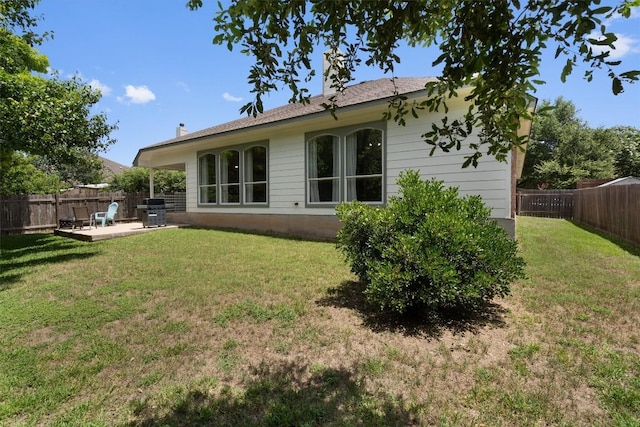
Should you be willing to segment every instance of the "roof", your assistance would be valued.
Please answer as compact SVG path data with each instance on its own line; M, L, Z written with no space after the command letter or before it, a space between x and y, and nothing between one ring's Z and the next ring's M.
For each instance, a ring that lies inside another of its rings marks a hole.
M266 111L254 117L250 116L245 117L171 139L146 147L140 150L144 151L198 139L222 134L233 131L261 126L303 117L325 112L326 108L322 105L331 103L330 96L320 95L309 98L309 104L292 103ZM384 78L360 83L349 86L336 96L336 104L338 108L349 107L392 98L396 95L404 95L425 90L425 86L428 82L437 81L436 77L411 77L407 78ZM140 151L134 162L137 165L137 160L140 155Z
M599 186L600 187L604 187L618 185L625 185L640 184L640 178L631 176L627 176L629 177L622 177L608 182Z
M106 158L99 156L99 158L103 163L104 166L103 169L106 174L110 176L114 176L123 173L131 167L126 166Z

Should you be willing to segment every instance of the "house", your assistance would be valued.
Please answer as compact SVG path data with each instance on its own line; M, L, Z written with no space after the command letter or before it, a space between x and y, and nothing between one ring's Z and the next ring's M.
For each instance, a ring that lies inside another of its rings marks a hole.
M114 177L123 173L130 169L128 166L123 165L111 160L101 156L98 156L98 160L102 162L102 166L101 171L103 175L103 182L97 183L80 183L75 185L74 188L93 189L105 189L109 187L111 182Z
M103 166L102 170L108 182L114 177L124 173L131 168L101 156L98 158L103 162Z
M340 226L334 207L342 201L356 200L383 206L390 196L399 194L396 180L401 172L408 169L418 170L425 179L435 178L459 189L462 195L478 194L492 210L492 216L513 236L515 229L515 184L525 154L516 149L507 162L499 162L489 156L483 156L477 168L461 168L467 150L429 154L431 148L420 137L444 114L423 112L417 119L410 117L404 127L382 118L395 91L419 102L426 97L425 84L434 78L386 78L348 86L338 97L337 120L322 106L332 94L327 84L322 95L312 97L309 104L290 104L267 111L256 117L246 117L188 134L181 123L175 138L140 149L134 161L134 166L186 170L186 212L173 214L172 221L207 227L233 228L325 239L334 238ZM461 117L467 108L462 91L450 104L449 118ZM520 129L528 134L531 122L523 122Z

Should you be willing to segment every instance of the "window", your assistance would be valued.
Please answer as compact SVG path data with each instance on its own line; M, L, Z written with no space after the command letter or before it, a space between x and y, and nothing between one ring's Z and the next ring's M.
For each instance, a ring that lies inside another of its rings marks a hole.
M240 204L240 155L238 151L234 150L226 150L220 155L221 171L220 182L221 204Z
M367 202L382 202L382 131L375 129L361 129L346 136L346 169L345 173L346 177L346 201L356 200Z
M263 145L248 144L243 146L210 151L199 154L198 165L198 178L199 188L198 203L205 205L263 205L268 203L268 147Z
M266 148L262 146L255 146L244 150L244 163L245 177L244 181L245 189L245 203L266 203L267 199L267 163Z
M310 140L308 145L309 185L309 202L316 203L326 202L335 203L339 201L339 187L340 183L339 166L339 141L338 137L327 135L321 135Z
M199 201L204 204L217 203L216 169L216 156L213 154L207 154L199 157Z
M379 123L335 130L318 134L307 135L307 204L319 206L323 204L334 205L343 200L348 201L356 200L371 203L382 203L384 199L384 169L383 165L384 147L384 125Z

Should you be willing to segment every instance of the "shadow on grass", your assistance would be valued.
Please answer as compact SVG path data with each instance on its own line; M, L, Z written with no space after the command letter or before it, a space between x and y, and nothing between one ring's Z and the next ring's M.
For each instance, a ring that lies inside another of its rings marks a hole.
M78 259L85 260L100 253L95 248L89 249L84 243L47 234L31 234L25 235L2 236L0 242L0 291L7 290L21 279L30 267L46 264L54 264Z
M307 367L288 362L283 362L277 365L263 364L250 373L249 378L241 388L233 389L224 385L212 390L206 387L195 387L165 398L166 402L160 402L150 399L132 402L133 418L126 426L273 426L350 425L382 426L397 425L416 425L415 415L405 409L402 400L386 395L376 395L366 392L349 371L342 369L325 369L309 374Z
M353 310L359 314L363 320L364 325L376 332L388 331L403 334L409 336L421 336L427 338L439 338L446 329L456 334L467 333L478 333L482 328L489 327L497 328L507 326L503 318L507 310L495 303L488 303L474 310L444 310L434 313L421 313L408 316L401 316L394 313L382 312L367 302L364 296L364 284L353 281L344 281L338 286L328 290L328 296L316 302L320 305L347 308Z
M579 228L585 231L590 233L595 234L607 240L621 248L623 250L635 256L640 257L640 246L636 246L631 243L627 242L612 234L595 228L586 224L581 223L571 219L570 223Z

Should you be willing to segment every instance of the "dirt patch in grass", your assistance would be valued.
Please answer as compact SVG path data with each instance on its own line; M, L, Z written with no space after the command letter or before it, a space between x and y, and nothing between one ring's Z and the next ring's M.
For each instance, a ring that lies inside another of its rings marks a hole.
M103 374L123 381L115 387L128 391L118 398L119 403L138 402L145 408L162 405L159 401L171 383L193 384L211 379L216 385L205 389L195 385L195 391L203 393L200 403L192 400L189 405L213 404L234 389L241 402L253 388L264 386L264 381L286 382L292 390L311 390L319 380L326 388L346 381L353 384L361 398L402 402L402 408L417 406L407 417L416 425L441 422L442 417L459 420L463 424L473 424L484 419L477 407L487 406L508 420L508 413L499 408L502 399L517 408L524 395L540 402L525 409L533 419L542 419L555 413L595 419L602 416L597 397L585 384L577 384L568 391L561 389L571 378L560 378L544 353L543 325L521 325L536 317L524 309L515 296L498 301L483 313L474 313L459 317L446 313L428 323L421 324L415 319L404 324L398 319L385 322L365 308L360 301L349 301L343 297L340 303L331 302L334 294L329 290L292 321L284 321L267 311L280 304L286 304L286 299L246 303L246 299L229 298L216 305L214 312L193 310L183 311L177 306L165 306L166 317L148 319L149 312L138 314L126 325L117 321L103 330L111 337L128 340L135 349L135 331L156 336L157 347L153 350L140 343L141 354L120 372L109 371ZM222 325L216 316L231 307L241 307L240 315L229 315ZM504 395L504 389L527 390L527 394ZM526 343L540 343L541 349L527 353ZM187 346L174 355L165 352L181 343ZM551 390L557 401L548 401L541 397ZM473 396L483 392L494 398L494 402ZM523 347L521 359L515 358L510 351ZM151 416L147 409L142 409L135 419L142 420L144 414ZM491 380L484 384L479 376L488 375ZM153 358L153 351L160 353L160 357Z
M71 332L59 333L53 327L47 326L41 328L32 330L26 335L21 338L19 342L23 345L38 347L48 347L65 341L71 337Z

